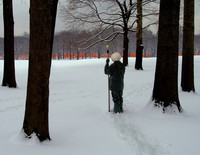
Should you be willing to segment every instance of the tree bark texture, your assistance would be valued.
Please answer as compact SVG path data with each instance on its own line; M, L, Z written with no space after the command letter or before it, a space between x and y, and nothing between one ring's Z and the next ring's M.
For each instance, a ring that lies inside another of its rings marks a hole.
M49 81L51 64L51 60L53 40L54 34L56 14L57 10L57 6L58 0L30 0L30 32L29 63L28 82L27 91L26 104L24 120L23 126L23 130L27 137L31 138L31 136L34 132L40 141L50 140L48 119L49 105Z
M155 106L163 107L163 112L165 112L167 108L171 108L172 109L176 106L181 113L182 109L179 101L178 92L178 48L179 26L179 18L180 4L180 0L161 0L160 3L160 8L159 25L158 36L157 59L155 78L152 98L153 102L154 100Z
M3 8L4 26L4 70L2 86L6 86L14 88L16 88L17 84L16 85L15 75L14 50L14 24L13 13L12 4L12 0L3 0Z
M128 30L125 29L124 31L123 38L124 36L123 41L123 62L124 66L128 66L128 46L129 42L128 35Z
M181 86L183 91L187 91L188 92L193 91L193 92L195 91L194 82L194 0L184 0L184 17L183 36L183 45L182 64L182 69Z
M142 29L142 0L137 0L137 25L136 40L136 56L135 69L138 70L143 70L142 63L143 48L143 44Z

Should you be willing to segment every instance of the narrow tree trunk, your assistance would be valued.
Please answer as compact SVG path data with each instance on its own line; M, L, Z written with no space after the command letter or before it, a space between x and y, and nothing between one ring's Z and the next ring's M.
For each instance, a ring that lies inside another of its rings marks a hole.
M194 82L194 0L184 0L184 17L183 36L183 46L182 65L182 71L181 86L183 91L187 91L188 92L193 91L193 92L195 91Z
M4 72L2 86L6 86L16 88L17 84L16 83L15 76L15 72L14 55L14 26L13 13L12 4L12 0L3 0L3 8L4 26Z
M51 64L51 60L53 41L54 32L56 15L57 7L58 0L31 0L30 3L30 43L29 67L28 80L27 93L25 114L23 126L23 130L29 139L34 132L40 141L50 140L48 121L49 97L49 81Z
M138 70L143 70L142 63L143 48L143 44L142 29L142 0L137 0L137 25L136 40L136 56L135 69Z
M123 41L123 62L124 66L128 66L128 46L129 42L128 35L128 30L124 30L124 33L123 38L124 36Z
M181 113L182 109L179 101L178 92L178 48L179 26L179 16L180 4L180 0L161 0L160 3L160 9L159 24L158 37L157 60L156 70L155 77L153 93L152 100L154 101L155 105L156 106L163 107L164 112L169 109L168 108L173 111L176 106Z

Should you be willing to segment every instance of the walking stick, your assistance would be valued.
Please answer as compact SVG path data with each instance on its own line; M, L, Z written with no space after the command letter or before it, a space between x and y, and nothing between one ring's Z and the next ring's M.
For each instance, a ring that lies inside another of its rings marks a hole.
M108 75L108 112L110 112L110 75ZM109 48L108 50L109 46L110 45L106 45L107 51L107 59L109 59Z

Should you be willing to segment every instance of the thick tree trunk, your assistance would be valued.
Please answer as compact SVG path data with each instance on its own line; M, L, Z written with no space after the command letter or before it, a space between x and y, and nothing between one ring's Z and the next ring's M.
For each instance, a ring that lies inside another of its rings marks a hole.
M15 76L15 72L14 55L14 26L13 13L12 4L12 0L3 0L3 8L4 26L4 72L2 86L6 86L16 88L17 84L16 83Z
M23 129L27 137L31 137L32 134L35 133L37 137L41 140L39 141L50 140L48 121L49 97L49 81L51 64L51 60L53 40L55 24L56 15L57 7L58 0L30 0L30 36L29 67L28 80L27 93L25 114L23 126Z
M137 25L136 40L136 56L135 69L138 70L143 70L142 63L143 48L143 44L142 29L142 0L137 0Z
M123 41L123 62L124 66L128 66L128 46L129 42L128 35L128 30L124 30L124 33L123 38L124 36Z
M182 66L182 71L181 86L183 91L187 91L188 92L193 91L193 92L195 91L194 82L194 0L184 0L184 17L183 36L183 47Z
M180 0L161 0L160 3L160 9L159 24L158 37L157 60L156 70L155 77L153 93L152 99L155 103L155 106L163 107L164 112L169 109L168 108L173 111L176 106L181 113L182 109L179 101L178 92L178 48L179 26L179 16L180 4Z

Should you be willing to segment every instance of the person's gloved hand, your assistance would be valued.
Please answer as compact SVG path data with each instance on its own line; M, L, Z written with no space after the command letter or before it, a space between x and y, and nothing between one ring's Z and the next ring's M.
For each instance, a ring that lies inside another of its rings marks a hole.
M109 59L107 59L106 62L107 65L109 63Z

